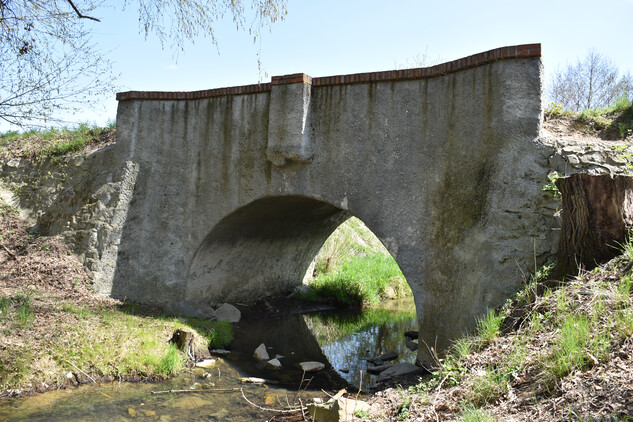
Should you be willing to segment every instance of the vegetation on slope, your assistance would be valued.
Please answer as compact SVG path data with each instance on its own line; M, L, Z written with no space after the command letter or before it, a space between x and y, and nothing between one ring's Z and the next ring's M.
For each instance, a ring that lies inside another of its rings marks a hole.
M539 273L499 311L491 312L479 321L476 334L456 340L449 354L437 361L438 367L431 375L408 389L379 393L375 398L373 415L401 420L448 420L474 421L505 420L592 420L609 417L613 420L627 420L633 412L633 244L627 242L621 256L604 265L567 282L545 281L545 270Z
M19 218L18 211L4 203L0 203L0 397L32 391L41 391L60 386L99 379L134 379L161 378L177 372L185 365L186 356L168 343L174 330L182 328L194 331L200 339L212 347L222 347L233 338L229 323L200 321L192 318L167 317L151 309L96 296L90 290L89 282L81 265L58 236L50 237L40 235Z
M411 291L403 275L394 259L374 234L358 219L353 216L335 230L325 243L315 259L314 277L309 284L313 290L304 297L315 300L325 298L334 304L355 306L375 304L383 299L410 296Z
M105 127L101 127L84 123L72 128L56 128L45 130L32 130L25 132L10 131L0 134L0 159L21 158L29 158L33 159L59 156L71 153L84 151L90 147L99 148L114 141L115 124L111 123Z
M620 139L624 140L633 137L633 101L625 94L611 107L595 109L588 109L578 112L566 110L559 104L552 103L545 109L545 116L546 120L551 119L565 120L570 122L573 129L598 136L607 139Z

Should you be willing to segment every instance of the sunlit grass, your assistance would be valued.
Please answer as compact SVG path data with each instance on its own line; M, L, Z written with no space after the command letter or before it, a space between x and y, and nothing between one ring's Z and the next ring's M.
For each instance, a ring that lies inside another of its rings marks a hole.
M338 271L319 276L310 284L317 297L327 297L337 304L350 305L372 304L377 303L382 299L404 297L410 295L410 290L397 264L390 255L375 254L367 256L354 257L342 265Z

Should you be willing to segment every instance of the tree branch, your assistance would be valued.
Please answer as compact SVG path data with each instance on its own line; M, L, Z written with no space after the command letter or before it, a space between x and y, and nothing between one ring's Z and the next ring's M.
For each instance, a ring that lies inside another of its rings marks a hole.
M101 22L99 19L81 14L77 7L74 4L72 0L67 0L67 1L71 6L76 13L79 18L82 19L89 19L94 21Z

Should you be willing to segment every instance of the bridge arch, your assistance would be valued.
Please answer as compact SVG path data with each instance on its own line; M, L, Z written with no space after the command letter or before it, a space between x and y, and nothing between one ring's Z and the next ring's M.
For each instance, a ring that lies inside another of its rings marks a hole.
M284 195L259 198L239 208L220 220L204 238L192 259L187 276L185 300L193 304L213 304L251 299L255 297L287 293L301 282L310 264L324 243L336 228L353 215L350 211L322 200L300 195Z

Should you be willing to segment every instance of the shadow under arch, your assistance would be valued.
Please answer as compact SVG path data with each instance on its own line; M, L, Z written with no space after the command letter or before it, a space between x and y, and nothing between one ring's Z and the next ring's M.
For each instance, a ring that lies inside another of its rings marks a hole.
M343 222L351 216L349 212L323 201L303 196L273 196L259 199L239 208L222 219L206 236L193 257L187 277L185 300L190 303L213 304L246 300L259 297L285 293L300 283L309 265L329 235Z
M206 307L223 302L239 302L266 296L285 294L301 283L310 265L327 239L343 222L352 217L352 213L322 200L304 196L290 195L264 197L242 206L221 219L204 238L193 257L188 274L185 300L193 306ZM240 321L240 328L255 325L241 334L239 329L231 346L234 353L233 362L248 375L254 374L275 379L281 375L270 372L255 372L255 364L250 357L257 346L267 338L275 340L265 344L288 358L284 365L294 360L289 353L304 360L315 360L326 363L327 370L321 375L331 383L342 385L347 382L332 366L304 318L299 315L290 315L282 320ZM291 384L293 375L291 370L288 378L278 380ZM383 351L371 351L379 354Z

